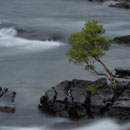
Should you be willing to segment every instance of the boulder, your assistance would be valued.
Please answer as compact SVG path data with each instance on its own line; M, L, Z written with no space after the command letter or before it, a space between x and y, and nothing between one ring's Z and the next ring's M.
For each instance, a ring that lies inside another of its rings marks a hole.
M113 7L126 9L130 9L130 4L127 2L121 2L114 4L110 4L109 7Z
M80 119L80 118L85 116L89 118L102 117L112 117L120 119L130 119L130 87L129 82L119 82L118 84L114 85L107 85L107 80L103 78L97 80L92 82L92 81L79 80L75 79L71 81L64 81L60 83L56 86L50 89L41 97L40 102L39 109L47 113L50 113L57 116L65 117L73 119Z
M14 112L15 110L15 106L14 101L16 93L16 92L8 90L8 88L4 88L0 87L0 112Z

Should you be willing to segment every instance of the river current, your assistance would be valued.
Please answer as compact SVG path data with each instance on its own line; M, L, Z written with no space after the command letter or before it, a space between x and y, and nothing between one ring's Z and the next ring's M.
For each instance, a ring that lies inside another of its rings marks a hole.
M69 47L67 43L67 38L70 33L80 31L84 25L85 21L94 19L99 21L100 24L103 24L106 31L106 36L112 38L116 36L120 36L130 34L130 10L111 8L107 6L113 1L99 2L89 2L86 0L20 0L0 0L0 85L16 91L16 111L14 114L4 113L0 113L0 130L53 130L57 129L86 130L126 130L130 129L130 122L120 123L112 119L105 119L90 121L83 121L77 122L66 119L53 117L42 113L38 111L37 106L39 104L39 100L46 90L64 80L70 80L76 78L94 80L98 78L97 76L85 71L84 70L83 66L77 66L70 63L65 55L65 52ZM114 44L111 49L111 50L107 52L107 55L103 57L103 60L113 72L115 67L130 67L130 46L118 45ZM97 65L98 69L102 71L101 67Z

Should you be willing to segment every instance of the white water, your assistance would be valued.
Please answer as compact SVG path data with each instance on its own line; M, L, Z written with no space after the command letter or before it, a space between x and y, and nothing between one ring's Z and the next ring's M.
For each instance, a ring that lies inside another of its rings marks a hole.
M17 34L19 33L13 28L4 28L0 29L0 47L9 48L13 48L18 49L25 52L26 50L27 52L34 51L38 51L42 50L43 51L51 49L58 47L62 45L65 45L61 42L55 41L51 41L45 40L47 41L34 40L30 40L18 37Z
M44 130L46 129L40 128L25 128L13 127L2 127L1 130L9 130L7 129L14 130Z
M0 130L51 130L47 127L57 124L56 119L49 117L47 118L44 114L38 113L37 106L39 103L39 98L43 95L44 91L48 90L51 86L55 85L60 82L67 79L69 80L74 78L83 79L90 79L94 80L96 78L94 76L86 72L81 68L72 64L68 63L64 53L67 46L59 48L63 43L62 42L48 41L40 41L41 37L49 38L58 34L64 34L62 38L67 39L68 34L79 31L82 27L86 20L87 21L93 19L99 20L100 23L103 24L107 32L106 36L112 37L126 35L130 35L130 20L129 13L130 15L130 10L126 10L113 8L108 8L109 3L87 2L87 0L54 0L33 0L0 0L0 19L2 23L7 22L7 26L0 25L0 26L4 28L0 29L0 83L3 87L7 87L17 92L16 101L16 107L17 111L13 115L0 114ZM111 68L113 69L118 66L130 66L129 54L130 55L129 47L114 45L104 58L105 63ZM126 130L130 129L130 123L123 124L119 124L112 120L100 120L84 126L80 124L73 126L72 130ZM27 32L27 35L26 32L24 37L36 39L34 40L29 40L25 38L22 38L17 35L19 33L13 28L7 28L11 27L10 24L21 28ZM38 31L32 36L33 32L28 31L28 27ZM31 55L26 52L38 52ZM66 124L62 123L62 127L60 130L64 128ZM26 53L25 55L16 55L19 53ZM37 53L40 51L45 51L45 53ZM58 48L52 51L50 51L54 48ZM36 37L40 35L40 39ZM49 52L45 50L50 50Z
M122 129L120 125L118 125L115 121L107 119L103 119L105 120L101 120L96 122L92 124L90 124L84 127L75 129L76 130L125 130L125 127Z
M75 127L70 129L73 130L129 130L130 126L130 123L125 124L121 125L117 124L116 121L108 119L105 119L103 120L96 121L96 122L91 124L91 123L86 125L86 126L81 127L77 128L73 125L70 126ZM52 128L48 128L44 126L45 127L25 127L27 128L23 127L1 127L1 128L0 130L53 130L53 128L51 129ZM63 130L69 130L69 128L65 129Z
M13 28L4 28L0 29L0 48L4 47L5 48L11 49L11 47L14 51L18 50L22 52L29 52L40 51L44 51L58 47L62 45L64 45L64 43L55 41L46 41L34 40L30 40L18 37L18 32ZM116 122L112 120L104 119L105 120L101 120L91 123L93 124L86 124L88 125L81 127L83 126L78 127L78 125L72 125L72 126L71 130L127 130L130 128L130 124L129 123L121 125ZM48 128L45 123L44 126L32 127L14 127L10 126L8 127L6 126L0 127L0 130L51 130L51 128ZM117 48L117 46L115 50L115 47L113 52L113 50L109 50L112 51L109 57L111 58L111 62L112 60L111 56L112 57L115 53L115 56L117 53L119 58L120 57L123 55L123 57L125 57L123 60L126 58L127 64L129 64L129 61L127 60L129 57L127 58L126 56L125 58L126 53L128 57L129 54L129 48L127 48L124 46L125 47ZM121 48L125 50L124 53L120 53ZM117 58L116 60L116 64L115 66L117 66ZM114 66L114 64L112 65ZM117 52L118 51L120 52ZM44 116L43 117L44 119Z

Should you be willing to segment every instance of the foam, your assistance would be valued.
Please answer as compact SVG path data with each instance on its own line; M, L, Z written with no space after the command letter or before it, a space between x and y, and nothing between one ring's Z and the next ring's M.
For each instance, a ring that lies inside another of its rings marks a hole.
M0 29L0 47L6 47L4 48L8 47L7 48L11 47L11 48L13 47L19 49L30 51L46 50L51 49L58 47L62 45L64 45L64 43L57 41L51 41L45 40L47 41L34 40L30 40L22 38L17 36L18 32L13 28L4 28Z
M100 120L95 122L95 123L90 124L81 128L74 129L77 130L122 130L120 125L118 125L115 121L107 119L103 119L105 120Z
M77 127L73 128L68 129L70 130L128 130L130 127L130 123L126 123L125 125L125 123L121 124L119 124L115 121L111 119L101 119L103 120L96 121L90 124L86 124L88 125L82 127L82 126L75 128ZM54 128L50 128L48 129L48 128L44 126L40 127L14 127L0 126L0 130L52 130Z
M1 127L0 129L3 130L46 130L43 128L29 127L31 128L25 127L27 128L23 127L22 128L20 127Z

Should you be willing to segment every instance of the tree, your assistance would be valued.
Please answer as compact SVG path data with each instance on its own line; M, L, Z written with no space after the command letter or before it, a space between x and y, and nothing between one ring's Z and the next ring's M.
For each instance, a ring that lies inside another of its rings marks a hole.
M116 84L115 83L114 75L112 73L100 58L106 54L105 51L110 49L111 46L113 42L111 39L107 39L107 38L101 35L105 33L105 28L104 30L103 25L98 25L98 21L93 20L91 21L86 22L85 27L79 32L71 34L68 39L68 43L72 46L71 47L70 49L66 51L66 55L69 57L69 61L70 61L76 64L83 63L85 63L85 70L88 70L97 74L97 75L104 76L108 79L109 79L112 84ZM96 69L95 62L97 62L102 65L105 71L104 72L100 72L97 70Z

